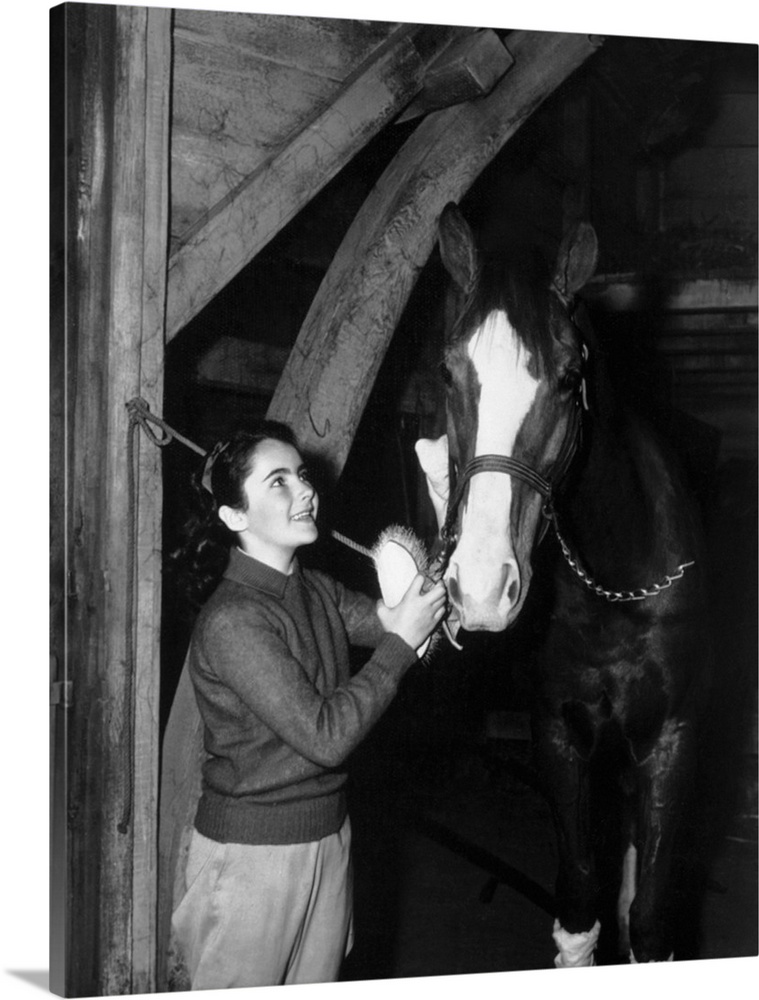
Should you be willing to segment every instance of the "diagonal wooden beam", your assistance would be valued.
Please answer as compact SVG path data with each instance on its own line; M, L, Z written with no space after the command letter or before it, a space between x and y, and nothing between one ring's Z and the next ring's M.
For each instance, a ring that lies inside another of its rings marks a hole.
M348 78L328 108L321 112L283 149L253 172L191 232L169 263L167 302L167 339L171 339L301 210L356 153L415 96L421 87L428 64L466 29L444 26L402 25Z
M580 34L515 32L505 40L515 63L488 96L428 115L396 156L360 210L317 293L284 370L268 411L271 417L290 423L304 448L324 459L336 476L341 472L382 360L418 274L426 262L434 244L437 220L445 203L459 200L482 170L539 105L603 43L601 39Z

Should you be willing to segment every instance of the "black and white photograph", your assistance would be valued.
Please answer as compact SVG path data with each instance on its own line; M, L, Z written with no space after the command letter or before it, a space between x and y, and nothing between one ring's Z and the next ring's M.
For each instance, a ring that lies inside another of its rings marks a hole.
M19 940L28 921L24 865L50 870L35 926L50 964L38 971L10 950L4 964L11 989L76 998L240 989L253 1000L295 985L314 996L602 994L750 988L759 955L757 837L757 79L759 40L755 14L704 29L684 8L619 24L598 3L552 13L518 5L250 3L179 5L63 2L35 15L48 36L46 110L23 120L49 138L49 149L30 153L14 128L7 200L49 199L49 219L35 229L48 254L49 401L44 399L49 511L49 675L36 645L11 657L50 692L43 708L44 788L17 783L28 741L23 694L8 700L14 731L4 755L15 775L4 814L12 830L8 941ZM23 388L5 425L16 446L31 399ZM12 491L24 555L38 523ZM43 827L43 855L27 857L24 831ZM41 186L24 177L26 155L45 161ZM30 381L22 361L8 361L14 390ZM21 101L28 58L6 84ZM42 817L25 816L25 799L46 802Z

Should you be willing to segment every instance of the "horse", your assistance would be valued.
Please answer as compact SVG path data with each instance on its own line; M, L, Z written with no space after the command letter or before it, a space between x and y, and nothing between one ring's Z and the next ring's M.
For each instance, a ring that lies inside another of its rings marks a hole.
M708 635L703 542L697 503L666 447L613 389L601 345L578 294L596 271L599 244L591 224L579 223L561 241L553 270L532 253L483 255L458 207L453 202L443 209L438 228L439 255L450 277L441 372L445 384L447 431L440 439L419 439L416 449L440 528L438 556L459 634L508 631L520 617L532 591L539 589L547 605L534 667L533 752L555 825L558 858L553 931L557 967L597 964L602 888L609 878L598 851L598 817L607 811L607 799L595 800L594 775L610 770L625 806L613 868L619 886L613 962L672 961L676 936L676 845L694 786L698 720L708 668Z

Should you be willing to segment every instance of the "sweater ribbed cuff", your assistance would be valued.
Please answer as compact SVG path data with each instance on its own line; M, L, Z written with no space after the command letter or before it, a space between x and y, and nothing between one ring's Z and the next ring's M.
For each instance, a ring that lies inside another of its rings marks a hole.
M396 633L386 632L376 649L372 659L376 663L397 680L405 674L409 667L418 660L416 651Z

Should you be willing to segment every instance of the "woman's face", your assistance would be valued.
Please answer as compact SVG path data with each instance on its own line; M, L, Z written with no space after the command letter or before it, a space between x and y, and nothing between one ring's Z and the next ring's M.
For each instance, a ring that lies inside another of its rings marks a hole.
M240 546L246 553L282 572L289 572L294 554L298 547L315 542L318 536L316 521L319 497L309 479L306 468L298 451L290 445L273 439L267 439L259 444L254 453L251 470L243 485L243 491L247 500L247 510L221 509L220 513L229 527L238 534Z

